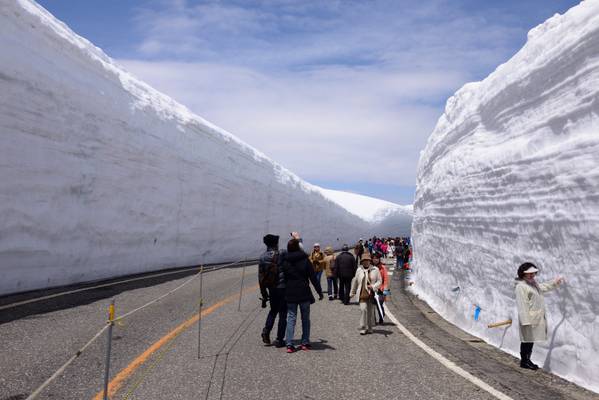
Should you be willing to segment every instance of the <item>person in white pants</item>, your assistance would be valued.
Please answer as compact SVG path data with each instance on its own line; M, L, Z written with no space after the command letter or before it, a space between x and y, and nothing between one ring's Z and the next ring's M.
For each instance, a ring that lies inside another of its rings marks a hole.
M370 254L364 253L361 260L361 267L357 270L351 286L350 297L356 297L359 303L361 313L360 322L360 335L371 334L375 321L375 313L374 294L381 285L382 281L380 273L377 267L371 265L371 259Z

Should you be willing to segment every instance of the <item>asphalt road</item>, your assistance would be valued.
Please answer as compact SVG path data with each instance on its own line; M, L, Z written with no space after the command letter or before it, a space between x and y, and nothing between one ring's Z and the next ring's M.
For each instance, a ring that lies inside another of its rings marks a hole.
M198 313L200 282L198 278L173 294L126 319L123 326L115 326L112 357L112 399L251 399L374 398L409 399L497 399L452 371L418 347L391 322L376 327L373 335L360 336L358 332L359 311L356 305L343 306L339 301L318 301L311 308L313 350L290 354L261 342L260 334L266 315L258 299L256 266L248 266L244 278L244 292L239 311L238 297L243 269L227 269L206 273L203 278L203 315L200 336L197 323L192 318ZM164 294L190 278L188 274L143 284L82 292L62 305L58 299L0 311L0 400L24 399L103 326L110 299L115 296L118 316ZM512 399L599 399L596 395L547 373L520 370L516 359L475 339L444 321L425 305L399 289L398 282L392 280L392 300L388 304L390 310L413 334L436 351ZM104 366L105 340L104 336L85 352L53 383L40 395L42 399L94 399L101 390ZM298 339L302 328L298 326L295 333ZM198 358L198 336L202 339Z

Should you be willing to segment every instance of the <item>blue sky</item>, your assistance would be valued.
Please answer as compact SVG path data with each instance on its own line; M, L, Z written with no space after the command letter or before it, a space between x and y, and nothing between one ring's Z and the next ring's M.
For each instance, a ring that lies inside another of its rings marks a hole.
M563 0L490 1L472 0L335 0L313 1L279 0L246 1L122 0L41 0L40 4L142 79L184 104L201 116L231 132L310 182L329 188L351 191L405 204L411 203L414 194L418 156L444 108L445 100L467 82L482 79L508 59L525 44L527 31L557 13L562 13L579 2Z

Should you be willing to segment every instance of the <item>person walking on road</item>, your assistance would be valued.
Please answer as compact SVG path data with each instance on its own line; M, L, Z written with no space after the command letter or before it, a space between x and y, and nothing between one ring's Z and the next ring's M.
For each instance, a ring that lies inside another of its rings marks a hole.
M515 291L519 322L519 326L521 345L520 350L521 360L520 367L526 369L537 370L539 367L531 361L531 356L533 348L535 342L547 341L547 330L546 313L544 299L544 293L556 288L564 282L564 278L558 277L551 281L542 283L537 283L535 277L539 269L532 263L526 262L518 268L515 284Z
M408 244L409 243L405 243L402 252L403 268L405 269L409 269L409 264L411 252L410 248Z
M364 251L363 239L360 239L358 243L355 245L354 249L354 253L356 261L356 266L358 266Z
M343 244L342 251L336 258L337 275L339 279L339 297L343 304L347 305L349 304L350 296L351 282L355 275L357 267L355 258L349 251L348 244Z
M378 268L381 278L381 284L377 291L381 305L381 310L376 306L377 313L379 317L378 323L383 325L385 313L383 305L385 298L389 293L389 281L387 269L382 260L382 255L379 253L375 253L372 257L372 264ZM380 313L382 309L382 314Z
M338 287L336 265L336 261L333 249L330 245L325 248L324 266L327 282L327 290L329 302L330 301L338 298Z
M369 254L364 254L361 261L361 267L356 272L355 278L352 282L350 297L357 297L361 313L360 322L360 334L363 335L373 333L372 329L375 321L374 308L377 306L373 304L373 299L375 291L379 288L382 282L379 269L371 264L371 258Z
M312 253L310 255L309 259L313 266L318 282L321 282L321 278L323 273L324 267L324 262L325 254L321 251L319 243L315 243L313 249Z
M279 267L280 260L280 256L278 248L279 236L268 234L262 240L267 247L266 251L261 255L258 268L259 274L259 284L262 297L262 307L266 308L267 302L271 304L261 336L264 344L270 344L270 333L274 326L276 317L278 316L277 334L275 344L276 347L283 347L287 321L287 305L285 301L285 285L282 272Z
M309 261L308 256L301 248L299 236L297 233L287 244L287 252L281 266L283 273L285 285L285 299L287 303L287 319L286 338L287 352L292 353L297 350L293 344L294 333L297 317L298 306L301 312L302 330L302 334L300 348L307 351L311 348L310 341L310 304L315 302L309 283L310 281L319 295L319 300L323 299L322 289L320 283L317 279L311 262Z

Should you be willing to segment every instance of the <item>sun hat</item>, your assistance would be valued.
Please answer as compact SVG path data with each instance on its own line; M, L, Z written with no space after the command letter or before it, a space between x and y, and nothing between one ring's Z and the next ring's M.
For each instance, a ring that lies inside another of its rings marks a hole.
M535 267L534 266L530 266L530 267L523 271L523 273L537 273L539 270Z
M371 257L369 253L364 253L361 258L360 261L361 264L364 260L367 260L372 261Z

